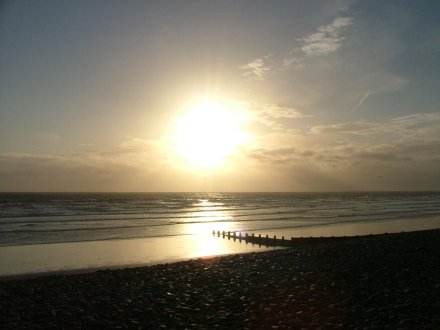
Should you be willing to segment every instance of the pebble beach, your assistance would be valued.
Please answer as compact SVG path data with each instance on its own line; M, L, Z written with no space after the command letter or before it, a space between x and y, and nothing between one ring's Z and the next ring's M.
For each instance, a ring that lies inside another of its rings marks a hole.
M92 273L42 276L25 279L4 279L0 281L0 318L3 329L43 328L48 329L109 328L122 329L129 328L162 329L349 329L440 329L440 229L405 233L374 235L341 240L329 240L272 251L206 258L145 267L114 270L102 270Z

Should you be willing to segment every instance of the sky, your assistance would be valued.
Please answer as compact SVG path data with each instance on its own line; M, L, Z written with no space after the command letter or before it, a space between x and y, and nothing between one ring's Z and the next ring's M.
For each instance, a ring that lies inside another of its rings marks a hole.
M267 1L249 0L199 1L93 1L1 1L0 17L0 191L353 191L440 190L440 1L380 0ZM191 152L201 158L222 148L221 141L228 140L233 147L216 167L200 168L176 151L176 139L186 139L176 133L176 128L194 104L211 98L224 107L241 115L240 128L246 139L236 140L228 127L210 123L206 134L219 134L215 140L197 136L206 143Z

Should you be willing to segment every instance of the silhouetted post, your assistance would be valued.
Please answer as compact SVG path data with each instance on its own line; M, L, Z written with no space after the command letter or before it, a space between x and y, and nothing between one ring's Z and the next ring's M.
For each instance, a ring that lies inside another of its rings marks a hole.
M217 235L220 236L220 231L217 231Z

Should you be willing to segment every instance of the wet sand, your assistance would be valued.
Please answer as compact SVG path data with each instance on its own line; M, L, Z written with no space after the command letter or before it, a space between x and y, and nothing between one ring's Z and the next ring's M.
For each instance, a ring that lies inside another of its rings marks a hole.
M232 240L221 240L207 233L203 235L177 236L154 238L97 241L26 245L0 247L0 280L4 277L24 276L28 277L36 274L49 273L90 272L91 270L124 268L172 262L210 256L252 252L268 250L265 246L261 246L249 244L237 244Z
M440 327L440 229L408 233L379 235L331 241L266 252L233 255L121 270L106 270L85 274L47 276L24 280L0 281L0 318L3 329L32 328L186 328L203 329L226 328L230 329L311 328L349 328L394 328L408 329L425 328L434 329Z

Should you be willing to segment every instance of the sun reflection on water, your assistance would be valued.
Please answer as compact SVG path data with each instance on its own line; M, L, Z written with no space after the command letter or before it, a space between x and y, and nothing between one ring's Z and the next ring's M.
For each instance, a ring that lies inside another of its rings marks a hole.
M195 254L199 256L206 256L226 253L230 253L233 242L212 235L213 230L223 232L231 232L239 230L233 216L227 211L223 210L223 205L218 203L213 203L206 199L202 199L196 205L196 211L192 213L187 224L185 226L185 232L189 233L193 238L193 249Z

